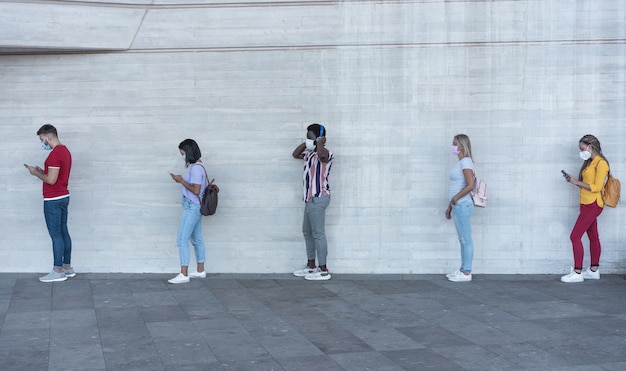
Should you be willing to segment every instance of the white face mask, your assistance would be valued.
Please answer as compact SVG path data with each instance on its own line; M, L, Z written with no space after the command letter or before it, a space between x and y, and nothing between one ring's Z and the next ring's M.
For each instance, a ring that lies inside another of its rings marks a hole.
M585 151L580 152L580 158L585 161L591 158L591 154L590 152L585 150Z
M314 150L315 148L315 141L307 138L305 141L306 148L310 150Z
M460 150L459 150L458 146L454 145L451 145L451 153L456 156L458 156L460 154Z
M580 152L580 158L585 161L591 158L591 153L587 150L589 147L588 145L586 150Z

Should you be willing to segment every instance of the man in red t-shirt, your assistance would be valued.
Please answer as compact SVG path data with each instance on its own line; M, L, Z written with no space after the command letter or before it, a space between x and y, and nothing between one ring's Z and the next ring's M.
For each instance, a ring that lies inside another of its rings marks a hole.
M52 125L46 123L37 131L43 150L52 150L44 163L44 170L37 166L25 165L30 173L43 181L44 213L46 223L53 245L54 266L52 271L47 275L38 279L42 282L53 282L64 281L69 277L75 277L76 275L71 265L71 253L72 245L67 226L68 208L70 197L68 186L72 162L71 154L67 148L59 141L56 128Z

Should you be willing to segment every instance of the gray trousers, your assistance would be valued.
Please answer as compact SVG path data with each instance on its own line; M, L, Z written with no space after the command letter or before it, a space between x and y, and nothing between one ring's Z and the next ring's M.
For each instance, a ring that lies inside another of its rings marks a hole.
M327 251L327 241L325 231L325 212L330 202L330 194L318 197L314 197L305 204L303 223L302 229L306 246L307 259L311 260L315 260L317 254L318 265L326 265Z

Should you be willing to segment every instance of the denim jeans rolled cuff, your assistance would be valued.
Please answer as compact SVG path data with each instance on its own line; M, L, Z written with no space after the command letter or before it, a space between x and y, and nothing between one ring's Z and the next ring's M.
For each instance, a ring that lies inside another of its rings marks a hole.
M317 255L318 265L326 265L327 255L327 240L325 232L325 212L330 203L331 199L330 194L311 198L305 205L302 229L305 241L307 258L309 260L315 260Z
M71 265L71 260L72 242L67 225L70 196L52 200L45 200L43 205L46 224L52 242L54 262L54 268L60 268Z
M197 263L205 263L205 247L202 234L202 215L200 212L200 205L192 202L187 197L183 196L182 200L183 212L180 221L177 239L177 245L179 249L180 261L181 266L189 266L190 258L190 253L189 242L193 245Z
M473 201L472 203L471 198L469 202L462 202L456 205L452 205L452 214L456 229L460 245L461 255L461 270L468 273L471 273L474 253L474 248L472 236L471 222L471 218L474 208Z

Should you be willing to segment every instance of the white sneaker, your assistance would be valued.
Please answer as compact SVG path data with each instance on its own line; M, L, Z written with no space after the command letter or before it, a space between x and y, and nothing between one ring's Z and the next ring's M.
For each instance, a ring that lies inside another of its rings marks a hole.
M331 279L331 275L328 270L324 271L323 271L318 268L316 272L309 274L304 277L307 280L320 281L325 280L329 280Z
M204 272L190 272L188 277L191 278L206 278L206 271L202 271Z
M588 269L583 271L582 274L582 275L585 280L588 279L592 279L596 280L600 279L600 275L599 268L594 272L589 267Z
M293 273L294 276L299 277L304 277L310 274L313 274L320 271L319 267L311 268L307 266L303 268L295 271Z
M188 276L185 276L181 273L180 272L177 276L167 281L172 284L187 283L190 281Z
M449 278L457 276L462 272L458 269L453 272L445 275L447 276L445 277Z
M561 281L567 283L574 283L583 282L584 278L582 273L576 273L572 267L572 271L568 274L561 277Z
M467 274L467 275L459 271L459 274L458 274L454 276L448 277L448 280L454 282L468 282L472 281L472 277L471 273Z

